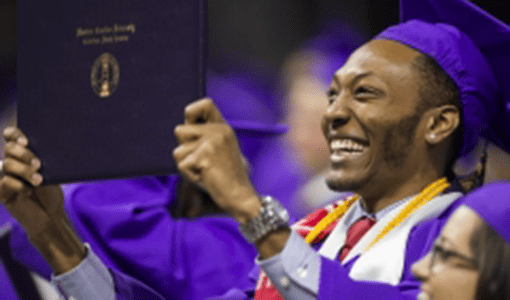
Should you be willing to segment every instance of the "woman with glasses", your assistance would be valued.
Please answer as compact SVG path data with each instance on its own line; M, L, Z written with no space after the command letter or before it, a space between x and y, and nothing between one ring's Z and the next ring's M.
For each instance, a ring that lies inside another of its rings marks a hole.
M439 300L444 299L452 300L459 299L467 300L476 299L510 299L510 182L502 182L485 186L465 197L462 204L450 218L435 243L432 250L422 259L413 266L413 274L422 281L421 292L418 296L418 300L431 299Z

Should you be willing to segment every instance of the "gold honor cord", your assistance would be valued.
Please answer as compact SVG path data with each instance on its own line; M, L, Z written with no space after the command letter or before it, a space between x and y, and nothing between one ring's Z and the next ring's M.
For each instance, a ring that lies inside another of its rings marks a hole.
M399 225L405 220L419 208L430 201L450 186L450 185L444 177L429 185L424 189L412 200L404 207L400 213L385 226L377 236L369 245L364 252L366 252L386 235L392 230Z
M341 204L337 207L331 212L322 219L318 223L311 232L308 233L305 239L306 243L312 243L320 234L322 232L332 223L338 218L342 217L345 213L356 200L358 200L358 196L354 195L349 197Z
M416 210L423 205L430 201L450 186L450 185L444 177L432 183L422 190L419 195L418 195L406 205L402 211L392 220L386 226L369 245L365 250L366 251L380 240L387 234L411 215ZM356 200L358 200L358 196L351 196L320 221L306 237L305 241L308 243L312 243L319 234L338 218L342 217L345 213Z

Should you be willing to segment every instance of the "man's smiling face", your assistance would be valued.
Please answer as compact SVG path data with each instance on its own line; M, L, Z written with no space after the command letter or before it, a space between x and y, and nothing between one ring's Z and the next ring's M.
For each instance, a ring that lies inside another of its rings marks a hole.
M419 76L412 66L413 61L420 53L396 42L383 40L374 40L361 47L353 53L345 65L335 73L328 96L329 104L320 124L327 140L330 152L331 169L327 178L328 186L335 190L350 190L362 193L366 189L383 189L388 185L394 185L407 178L411 178L419 169L416 164L417 159L426 159L424 155L426 147L424 139L419 137L423 136L422 113L417 111Z

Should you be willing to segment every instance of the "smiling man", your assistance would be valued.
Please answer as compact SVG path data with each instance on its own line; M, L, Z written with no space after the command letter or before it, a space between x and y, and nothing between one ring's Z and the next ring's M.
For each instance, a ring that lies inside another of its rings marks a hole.
M423 81L418 66L429 60L413 49L390 40L373 40L355 51L344 66L336 72L328 95L329 105L322 119L322 129L330 148L331 169L327 177L328 187L340 191L354 191L358 196L338 202L336 207L316 224L310 224L310 218L300 222L290 231L274 199L259 201L259 197L244 178L243 171L233 158L238 157L231 133L221 122L221 117L210 100L200 101L186 108L191 120L207 114L219 124L201 125L182 125L175 130L182 145L173 152L183 174L204 184L218 204L238 220L246 237L257 246L260 256L258 262L266 272L269 280L262 273L255 295L255 299L273 299L279 293L287 299L314 299L319 292L319 283L325 275L321 270L329 264L346 274L344 280L334 280L345 285L341 296L347 299L373 297L375 292L383 292L391 297L400 296L398 289L386 291L383 286L359 288L360 283L351 280L381 282L409 289L403 293L413 297L419 285L403 267L414 259L407 257L415 251L427 248L424 242L436 232L428 232L410 240L413 245L412 252L406 251L408 234L422 221L440 214L462 195L458 189L445 190L449 187L446 174L456 156L455 138L459 131L461 109L454 83L439 87L447 97L440 98L432 105L422 100L419 90ZM305 227L315 225L311 234ZM300 234L313 246L306 245Z
M415 299L419 289L419 283L410 272L410 265L427 252L462 194L451 169L458 155L469 153L482 133L507 148L510 137L506 124L510 112L508 92L500 89L507 76L500 66L510 59L501 49L509 49L510 31L508 26L495 19L467 1L455 0L444 1L430 0L421 2L403 1L403 23L389 28L353 53L347 62L334 75L328 95L329 105L320 123L330 151L331 168L326 182L332 190L356 192L357 196L342 200L289 227L284 210L272 197L259 197L250 184L239 162L237 146L232 134L211 102L204 100L189 106L186 112L190 120L209 115L209 124L195 125L192 121L175 129L181 146L173 153L182 173L205 186L217 204L237 219L246 238L255 244L259 252L258 263L263 269L256 287L255 299ZM480 31L471 24L483 24L484 30Z
M327 182L331 189L356 191L363 196L365 208L370 211L377 211L391 203L420 191L423 187L444 175L449 161L453 154L445 157L444 153L453 153L453 142L460 120L460 108L453 84L441 88L448 97L437 98L438 104L424 117L424 112L432 108L433 104L429 104L419 92L423 80L420 76L417 65L426 58L408 47L392 41L384 40L374 40L357 50L348 61L335 75L330 89L328 93L329 105L322 121L322 130L329 144L331 167Z

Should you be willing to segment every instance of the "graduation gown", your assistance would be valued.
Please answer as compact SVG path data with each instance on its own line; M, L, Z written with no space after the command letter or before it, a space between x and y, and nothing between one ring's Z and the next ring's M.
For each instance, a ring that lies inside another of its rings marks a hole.
M351 272L354 266L360 258L359 254L355 256L343 265L337 260L333 260L325 257L321 257L321 268L318 299L411 299L416 299L420 288L421 283L412 275L411 266L429 252L432 247L435 240L439 235L443 226L456 208L462 203L459 198L451 204L441 213L436 217L420 223L413 227L409 233L405 246L403 265L398 281L392 283L384 282L384 283L366 280L353 279ZM386 257L380 257L382 261Z
M347 216L351 210L347 211L345 215L328 236L310 245L315 251L320 253L320 269L318 299L416 299L421 284L412 274L411 265L427 254L448 218L461 203L461 193L457 192L437 197L419 209L368 251L360 255L373 238L404 206L394 210L381 219L365 235L351 251L342 264L338 259L338 251L326 250L333 245L339 249L343 244L347 228L342 228L342 222ZM308 278L300 278L299 269L310 261L304 260L300 262L298 256L291 254L302 252L297 248L290 247L279 254L286 274L292 283L307 289ZM243 297L241 291L233 288L229 293L213 299L250 299L250 295L245 293ZM334 235L339 233L341 237L329 239ZM309 247L303 242L296 246ZM457 190L458 186L451 189ZM291 256L282 257L287 254Z
M240 234L237 223L234 219L224 216L210 216L193 219L173 219L168 210L175 199L177 180L175 176L151 177L64 185L65 209L73 226L83 241L89 243L96 254L110 270L116 283L120 299L152 299L147 297L157 292L167 299L202 299L215 295L223 294L233 287L244 289L253 286L247 275L254 266L255 250ZM16 258L27 266L48 278L52 271L38 253L29 243L22 229L17 225L15 231L16 238L10 243Z

